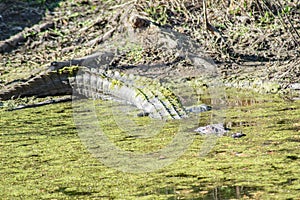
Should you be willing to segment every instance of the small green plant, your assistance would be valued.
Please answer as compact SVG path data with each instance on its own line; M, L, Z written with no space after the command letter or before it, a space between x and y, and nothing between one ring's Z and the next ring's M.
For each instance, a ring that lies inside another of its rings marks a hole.
M150 8L145 9L145 12L149 14L152 19L153 17L153 19L155 22L160 24L163 25L167 24L168 18L167 12L167 8L164 6L159 6L155 7L153 6L148 7Z
M229 12L231 15L238 15L241 11L242 10L238 7L236 8L230 9Z
M29 31L31 32L24 33L23 36L24 38L33 37L37 34L35 31Z
M138 46L134 47L129 53L128 56L132 61L137 62L141 60L142 60L143 56L143 48Z
M269 12L267 11L263 14L265 15L260 18L260 23L262 24L266 24L271 23L274 19L273 15Z
M281 14L290 14L290 13L292 9L292 7L290 6L286 6L282 9Z
M141 61L143 57L143 54L144 50L141 46L134 44L127 44L123 47L121 47L120 46L119 51L126 52L126 60L127 60L131 63L137 63Z
M52 34L56 36L64 37L64 34L61 30L57 29L52 29Z

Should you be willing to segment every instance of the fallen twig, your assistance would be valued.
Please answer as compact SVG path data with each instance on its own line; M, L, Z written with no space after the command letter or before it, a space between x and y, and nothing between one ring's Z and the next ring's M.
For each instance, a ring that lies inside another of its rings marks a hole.
M20 32L12 37L3 41L0 41L0 53L8 52L12 50L22 42L26 41L30 35L35 34L42 31L46 30L50 28L53 28L55 24L56 23L52 21L50 22L46 22L42 24L38 24L28 29L23 30L25 31Z
M98 37L86 43L85 46L90 46L88 47L96 45L106 40L111 37L114 32L116 29L117 28L112 28L112 29L105 33L104 33L102 37Z

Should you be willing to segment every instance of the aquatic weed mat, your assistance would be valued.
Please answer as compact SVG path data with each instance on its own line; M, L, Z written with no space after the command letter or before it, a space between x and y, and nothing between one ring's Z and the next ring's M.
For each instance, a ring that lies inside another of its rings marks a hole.
M238 93L229 90L233 97L228 98L229 106L226 112L226 125L230 127L231 133L242 131L246 136L235 140L228 134L218 139L217 143L207 156L201 157L199 155L204 136L196 135L193 143L185 153L174 163L155 172L135 174L121 172L105 166L90 154L79 138L72 117L72 108L71 103L65 103L8 112L2 109L0 122L1 174L0 195L2 199L22 198L31 199L35 198L44 199L72 199L76 198L85 199L137 199L164 199L168 198L201 199L210 199L217 195L222 199L239 198L261 199L270 198L278 199L287 198L297 198L300 188L299 173L299 136L300 126L299 122L300 106L298 102L286 102L278 98L262 96L257 97L252 94L240 93L239 98L235 98ZM162 137L167 139L173 135L160 135L152 140L150 146L147 140L142 143L140 138L124 137L124 132L112 129L109 136L122 148L134 151L151 151L160 147ZM102 115L105 113L111 115L111 108L107 107L108 102L98 101L99 113L109 121L109 115ZM138 123L143 123L148 119L140 118ZM210 115L208 112L203 115L203 120ZM192 130L189 134L194 134ZM99 123L107 123L103 121Z

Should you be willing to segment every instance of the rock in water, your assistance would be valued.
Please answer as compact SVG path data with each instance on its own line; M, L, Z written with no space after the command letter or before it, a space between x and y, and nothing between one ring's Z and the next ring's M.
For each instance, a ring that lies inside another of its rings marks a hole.
M241 132L237 132L239 133L235 133L230 136L233 138L240 138L245 136L247 135Z
M205 135L210 135L210 134L214 135L221 136L225 133L229 131L225 129L223 123L218 123L220 124L213 124L201 127L198 128L194 130L195 132Z

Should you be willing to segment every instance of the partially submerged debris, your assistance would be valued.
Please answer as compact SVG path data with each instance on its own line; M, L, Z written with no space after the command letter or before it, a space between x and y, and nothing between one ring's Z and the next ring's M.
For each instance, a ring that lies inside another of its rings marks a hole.
M247 135L241 132L238 132L231 135L232 138L240 138L245 136Z
M213 124L201 127L198 128L194 130L195 132L205 135L212 135L221 136L225 133L229 131L224 127L223 123L219 123L217 124Z

